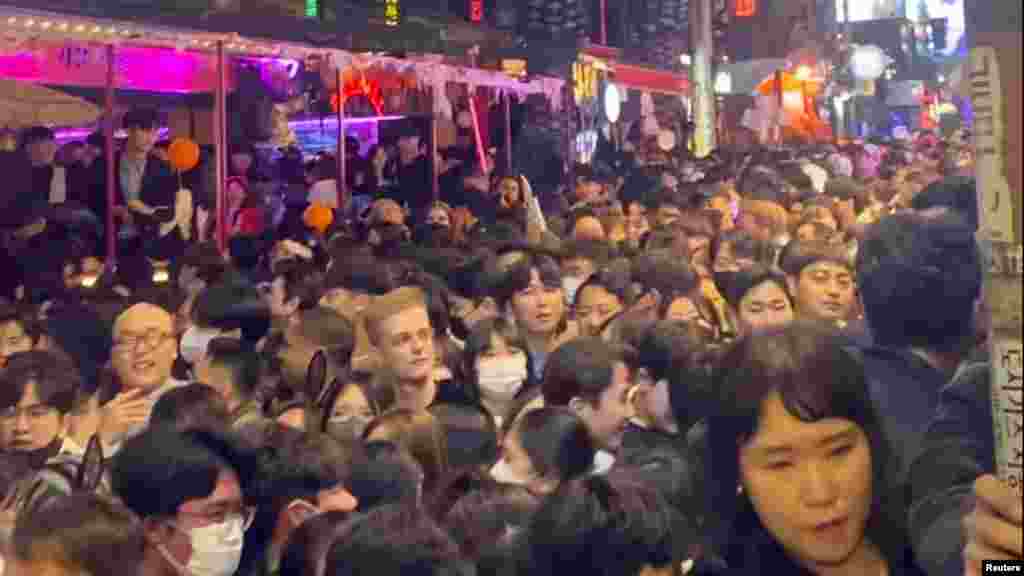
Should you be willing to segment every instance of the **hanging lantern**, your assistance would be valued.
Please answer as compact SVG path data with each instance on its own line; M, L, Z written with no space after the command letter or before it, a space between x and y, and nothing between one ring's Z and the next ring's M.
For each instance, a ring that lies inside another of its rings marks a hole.
M177 172L182 173L190 171L198 164L200 156L200 150L198 145L190 139L186 138L175 138L168 147L168 160L172 168Z
M757 15L757 0L735 0L735 9L734 13L736 17L752 17Z

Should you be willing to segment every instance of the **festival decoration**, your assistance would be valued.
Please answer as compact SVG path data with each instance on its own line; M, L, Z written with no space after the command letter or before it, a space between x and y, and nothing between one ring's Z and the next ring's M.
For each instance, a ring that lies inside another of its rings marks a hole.
M328 207L322 204L314 202L307 208L303 214L303 221L306 226L313 229L323 235L333 222L334 216L333 211Z
M192 140L187 138L180 137L174 139L169 146L168 151L168 160L172 168L180 174L191 170L198 165L200 157L200 150L198 145Z

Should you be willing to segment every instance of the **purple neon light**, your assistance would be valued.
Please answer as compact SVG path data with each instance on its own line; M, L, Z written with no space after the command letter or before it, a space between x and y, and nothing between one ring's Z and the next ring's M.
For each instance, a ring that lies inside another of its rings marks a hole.
M96 131L95 130L81 129L66 129L64 130L57 130L55 133L56 140L60 141L83 140ZM158 138L162 139L167 137L170 133L170 129L165 127L158 130ZM119 130L115 132L115 138L125 138L128 134L123 130Z

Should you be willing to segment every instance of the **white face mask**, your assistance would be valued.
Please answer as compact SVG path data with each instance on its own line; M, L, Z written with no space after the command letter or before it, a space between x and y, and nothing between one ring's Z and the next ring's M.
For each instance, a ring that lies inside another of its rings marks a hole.
M190 365L194 365L202 359L206 353L209 343L220 335L220 331L215 329L203 328L195 326L190 326L181 337L180 350L182 358Z
M527 359L525 354L520 353L510 357L479 360L477 368L479 388L482 396L488 399L501 402L507 402L513 400L527 378Z
M372 421L372 419L361 415L345 416L333 417L328 420L328 428L345 438L349 438L358 439L362 437L363 433Z
M503 457L490 470L491 477L497 482L505 484L510 484L520 486L525 486L529 483L527 479L521 478L514 473Z
M570 276L564 276L562 279L562 287L565 300L566 306L571 307L574 303L576 295L580 286L584 283L584 279Z
M186 533L190 540L191 555L187 567L181 564L161 545L158 549L164 558L183 576L233 576L238 569L242 556L245 527L243 517L235 515L221 523L192 529Z

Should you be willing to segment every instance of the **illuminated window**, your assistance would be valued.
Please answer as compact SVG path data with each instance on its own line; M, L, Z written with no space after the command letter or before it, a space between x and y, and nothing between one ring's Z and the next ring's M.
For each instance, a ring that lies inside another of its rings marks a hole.
M384 16L386 25L391 26L398 26L400 19L400 9L399 0L385 0L385 11Z
M751 17L757 15L757 0L735 0L735 17Z

